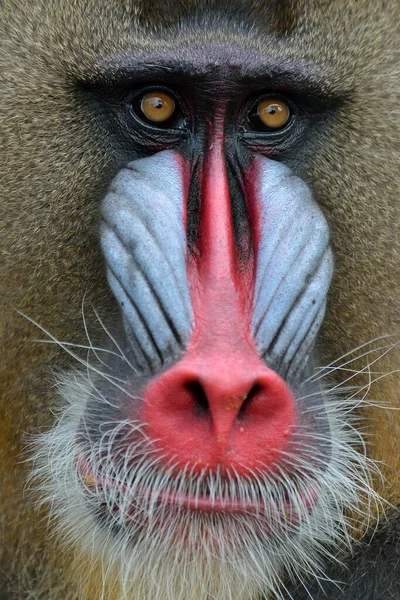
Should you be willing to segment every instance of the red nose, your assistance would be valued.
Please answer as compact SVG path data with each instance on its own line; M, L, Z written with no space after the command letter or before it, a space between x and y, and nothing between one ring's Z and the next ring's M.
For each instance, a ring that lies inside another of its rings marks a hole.
M294 400L288 387L279 375L267 367L255 356L241 355L215 356L189 355L148 385L145 392L144 417L150 438L167 454L167 459L181 468L187 465L191 469L200 471L205 467L211 469L233 467L239 472L248 473L248 469L269 467L285 448L295 419Z

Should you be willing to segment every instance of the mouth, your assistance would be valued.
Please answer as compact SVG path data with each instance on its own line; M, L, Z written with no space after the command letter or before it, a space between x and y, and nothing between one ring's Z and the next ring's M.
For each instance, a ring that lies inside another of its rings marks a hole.
M310 514L317 503L319 495L319 486L315 480L308 479L306 489L291 494L286 490L272 488L266 490L254 484L248 487L228 479L220 479L218 485L205 481L196 480L188 483L185 490L181 480L176 486L167 483L163 486L152 484L148 481L128 482L120 479L116 476L105 476L95 472L86 459L79 457L76 461L76 467L79 480L85 493L106 511L114 515L122 511L126 517L136 519L137 514L143 514L143 508L151 505L153 510L158 507L165 516L166 510L225 515L245 515L252 516L263 519L268 527L268 521L273 521L275 526L279 523L294 526L299 525L305 517Z

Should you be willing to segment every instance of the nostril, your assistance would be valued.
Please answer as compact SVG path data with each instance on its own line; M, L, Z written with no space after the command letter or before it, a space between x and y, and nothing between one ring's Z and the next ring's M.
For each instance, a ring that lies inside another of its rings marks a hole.
M288 435L296 421L295 400L287 384L276 372L254 360L242 364L235 354L234 359L213 357L205 360L202 354L198 359L184 358L147 384L144 393L144 399L141 417L146 424L146 433L165 456L167 466L171 459L185 469L190 464L196 473L202 473L204 468L227 467L232 464L239 471L245 473L259 461L272 466L281 449L287 448Z
M194 403L197 415L202 416L206 414L210 414L209 405L206 393L200 381L196 380L189 382L185 384L185 388L190 395Z
M238 418L240 419L245 417L249 407L254 400L264 391L262 387L259 383L255 383L252 387L243 402L238 413Z

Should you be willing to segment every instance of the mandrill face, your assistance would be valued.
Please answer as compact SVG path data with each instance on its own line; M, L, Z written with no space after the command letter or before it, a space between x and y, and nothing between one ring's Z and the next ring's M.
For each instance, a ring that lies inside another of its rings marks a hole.
M283 162L274 158L274 146L299 136L304 123L300 107L249 72L237 48L188 48L181 58L189 89L181 91L159 55L146 57L146 78L163 84L138 85L127 97L115 100L112 80L99 92L95 82L89 89L110 104L122 122L129 121L141 153L118 171L99 207L100 240L108 282L120 311L119 324L109 331L106 348L89 347L97 361L88 363L86 374L63 376L63 395L71 405L55 428L41 438L37 458L62 526L90 554L116 569L126 597L165 598L251 598L259 591L276 592L283 566L291 573L316 568L320 550L349 536L345 508L356 510L368 488L367 461L353 448L360 440L348 417L350 403L330 402L320 370L315 370L315 345L323 318L334 266L327 222L308 185ZM190 87L193 70L201 76L201 83ZM164 592L156 591L159 580L166 582Z
M0 566L0 591L5 572L11 600L301 600L303 593L318 600L326 582L335 589L326 600L338 598L334 582L346 578L350 600L368 600L361 590L369 561L362 557L354 570L337 567L365 531L376 531L382 498L400 506L400 419L381 405L398 408L396 337L400 321L397 161L394 29L399 12L398 2L293 0L125 0L54 2L43 0L5 0L0 36L5 46L5 125L7 153L0 224L0 297L6 318L0 325Z

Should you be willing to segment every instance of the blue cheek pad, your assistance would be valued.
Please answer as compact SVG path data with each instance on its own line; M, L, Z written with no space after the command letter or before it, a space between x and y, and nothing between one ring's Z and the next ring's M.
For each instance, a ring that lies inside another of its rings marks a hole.
M333 273L333 258L329 243L329 228L322 212L313 199L309 187L284 164L262 157L257 157L259 179L256 183L255 197L258 205L260 225L255 291L254 314L252 324L254 337L261 355L275 368L288 378L293 377L298 370L302 368L324 318L327 294Z
M102 203L101 244L107 264L107 274L110 285L123 310L125 324L133 337L137 351L153 365L162 364L170 357L181 354L190 336L192 324L192 314L186 270L187 243L184 222L184 202L182 173L180 164L174 151L167 150L148 158L136 160L120 171L112 183L109 191Z

